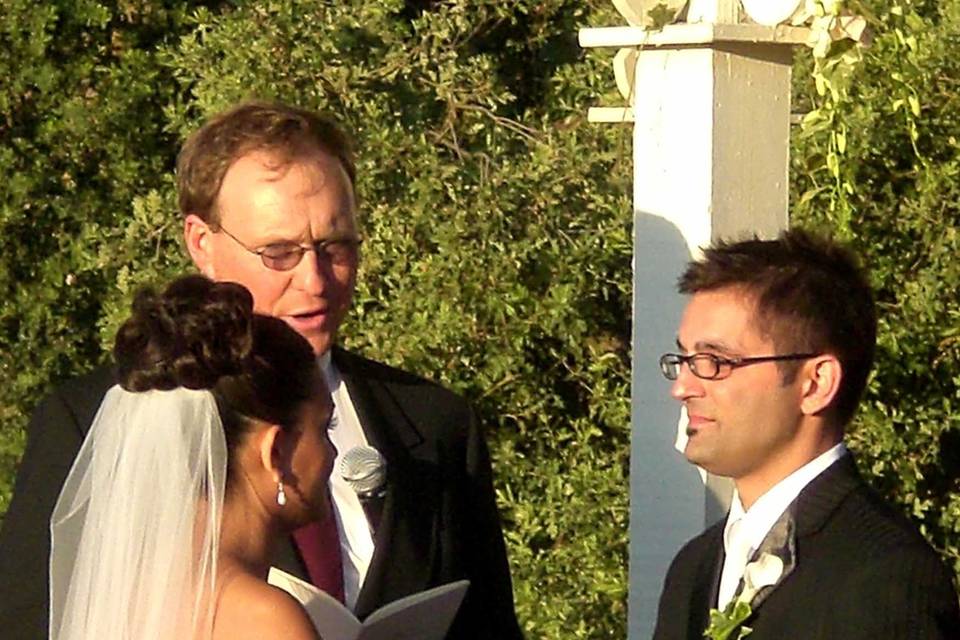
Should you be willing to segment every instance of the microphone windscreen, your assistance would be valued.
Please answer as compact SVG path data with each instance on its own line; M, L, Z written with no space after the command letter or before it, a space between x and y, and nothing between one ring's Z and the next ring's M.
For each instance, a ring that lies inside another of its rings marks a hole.
M381 497L386 480L386 461L377 449L365 445L352 448L346 452L340 462L340 475L361 499Z

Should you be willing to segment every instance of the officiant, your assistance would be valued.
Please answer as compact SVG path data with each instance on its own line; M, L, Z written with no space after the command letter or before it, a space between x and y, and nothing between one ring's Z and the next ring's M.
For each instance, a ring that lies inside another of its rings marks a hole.
M686 544L674 559L663 584L655 640L689 640L720 637L721 626L736 628L731 639L751 628L750 640L895 638L906 640L960 638L960 617L952 576L913 525L867 486L842 438L860 400L874 357L877 319L869 282L851 252L831 241L794 229L773 240L722 241L705 250L704 257L689 264L679 281L680 292L690 296L677 333L677 351L660 357L661 373L672 382L671 395L687 409L685 457L715 475L731 477L736 488L728 516Z
M359 495L335 472L330 486L337 517L296 532L276 559L277 566L320 587L344 602L359 618L398 598L461 578L471 583L448 637L454 640L522 638L514 611L511 581L492 484L489 455L473 412L463 399L434 383L337 347L337 332L352 302L362 240L356 213L354 158L349 138L336 124L312 112L280 104L248 102L213 117L187 140L178 158L177 181L186 248L199 271L215 280L240 282L252 293L256 311L283 319L310 343L333 396L336 426L330 436L342 456L360 446L377 449L385 461L385 480L372 497ZM45 638L47 623L47 573L50 515L59 490L106 390L115 382L110 371L105 366L59 387L37 407L28 428L28 441L0 538L0 628L5 639Z

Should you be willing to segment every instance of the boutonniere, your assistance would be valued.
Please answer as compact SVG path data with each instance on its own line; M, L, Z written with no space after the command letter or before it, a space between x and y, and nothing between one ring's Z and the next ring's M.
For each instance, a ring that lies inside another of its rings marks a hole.
M703 635L712 640L741 640L751 633L752 629L742 625L752 614L751 603L759 591L765 587L776 585L784 572L784 561L773 553L762 553L758 559L746 565L743 578L743 587L739 594L721 611L717 609L711 609L709 626Z

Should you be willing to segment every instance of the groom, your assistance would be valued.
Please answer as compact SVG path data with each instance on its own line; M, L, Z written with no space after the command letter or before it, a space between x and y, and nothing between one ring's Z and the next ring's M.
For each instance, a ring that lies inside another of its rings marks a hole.
M685 457L711 473L732 478L736 489L728 517L685 545L675 558L665 579L654 639L691 640L703 638L711 609L722 610L741 597L752 607L742 626L752 628L750 640L815 639L960 639L960 615L951 576L914 526L867 487L843 442L844 431L859 403L875 353L876 319L870 286L851 253L831 242L794 229L771 241L719 242L686 269L679 282L680 292L690 295L677 335L678 353L664 354L660 363L674 397L684 405L689 419Z
M331 482L337 521L299 531L280 552L276 564L333 592L362 618L384 604L418 591L466 577L471 584L448 638L454 640L521 639L514 611L510 576L492 485L488 452L472 412L463 399L428 381L336 347L337 331L349 309L353 295L361 240L356 217L355 168L350 142L338 126L308 111L277 104L245 103L214 117L188 139L178 158L177 181L187 249L198 270L215 280L240 282L253 293L256 311L282 318L311 343L335 399L337 428L329 432L341 455L355 446L372 445L387 459L387 477L383 501L365 506L335 472ZM39 405L30 423L28 442L0 539L0 636L14 640L47 636L47 566L49 550L49 518L62 483L106 389L114 383L108 368L102 368L60 387Z

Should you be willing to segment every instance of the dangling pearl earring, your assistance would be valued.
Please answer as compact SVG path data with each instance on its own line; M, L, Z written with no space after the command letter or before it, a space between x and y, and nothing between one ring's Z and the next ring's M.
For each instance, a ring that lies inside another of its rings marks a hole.
M276 500L278 505L282 507L287 503L287 499L285 493L282 481L278 481L278 487Z

